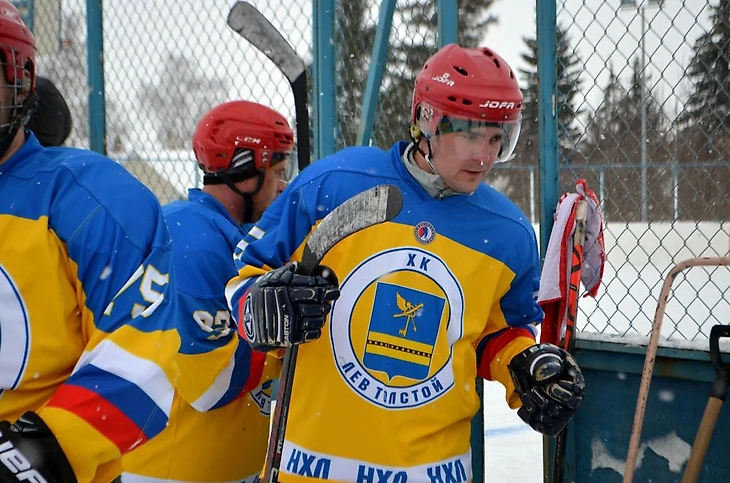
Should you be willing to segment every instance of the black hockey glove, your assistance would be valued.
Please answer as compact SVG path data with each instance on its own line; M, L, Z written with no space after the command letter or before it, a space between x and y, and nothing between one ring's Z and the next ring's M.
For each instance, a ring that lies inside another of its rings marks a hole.
M522 402L522 406L518 411L519 417L537 431L549 436L557 436L566 425L583 400L585 385L584 377L574 358L566 351L551 344L537 344L514 356L508 367L517 392Z
M338 281L333 271L326 267L320 265L312 276L297 273L298 263L294 262L264 274L253 285L247 293L244 303L243 327L246 338L253 349L260 351L268 351L278 348L284 348L318 339L326 317L331 309L331 302L339 297Z
M8 421L0 421L0 482L24 482L73 483L77 481L72 469L62 449L51 431L39 416L33 412L26 412L17 422L11 425Z

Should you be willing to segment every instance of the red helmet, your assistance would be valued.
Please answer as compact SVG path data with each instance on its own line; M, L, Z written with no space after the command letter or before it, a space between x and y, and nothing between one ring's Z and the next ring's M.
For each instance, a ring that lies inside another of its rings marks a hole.
M269 107L253 102L240 100L224 103L215 107L205 114L199 122L193 137L193 149L199 165L204 172L212 174L226 172L232 174L251 175L246 177L252 177L268 169L278 161L285 159L292 151L294 140L293 132L284 116Z
M427 60L415 81L411 117L412 122L416 121L418 105L425 102L447 114L499 123L519 120L523 105L523 96L516 78L510 66L495 52L487 48L465 48L450 43Z
M22 21L20 11L7 0L0 0L0 54L5 67L4 76L10 84L29 92L35 90L35 63L36 45L32 34Z
M513 71L501 57L488 48L463 48L453 43L441 49L426 61L414 84L411 118L411 135L415 141L423 135L428 138L448 132L470 130L480 126L490 126L502 128L504 134L502 147L495 162L503 162L511 159L520 131L523 96Z

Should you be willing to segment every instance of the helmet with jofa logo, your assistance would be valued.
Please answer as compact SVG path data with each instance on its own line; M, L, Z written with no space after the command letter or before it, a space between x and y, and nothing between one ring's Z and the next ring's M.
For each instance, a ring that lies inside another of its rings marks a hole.
M412 104L410 133L415 142L423 136L430 137L451 132L474 129L481 126L500 127L504 133L503 144L495 161L502 162L511 159L520 131L523 96L513 71L501 57L489 48L464 48L450 43L427 60L415 81Z
M484 121L498 123L519 121L523 105L523 96L514 73L508 64L492 50L484 47L478 48L465 48L450 43L428 59L415 81L412 104L411 121L417 121L419 105L426 103L448 115L477 119Z

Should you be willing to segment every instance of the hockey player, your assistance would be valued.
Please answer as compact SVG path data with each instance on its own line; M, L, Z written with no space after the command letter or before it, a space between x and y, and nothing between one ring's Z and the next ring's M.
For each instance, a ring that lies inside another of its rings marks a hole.
M122 482L172 481L179 482L251 482L262 469L267 446L272 378L277 377L281 365L278 359L254 352L239 336L232 323L224 292L226 284L236 273L233 256L237 243L249 232L254 239L262 234L253 224L285 186L294 134L283 115L263 105L245 101L233 101L215 107L201 118L193 137L193 147L197 161L203 172L203 188L189 190L189 200L175 202L162 209L172 236L179 301L178 329L183 339L180 362L186 377L179 382L169 426L159 437L124 458ZM212 457L201 458L203 453Z
M72 120L70 111L65 99L51 80L37 75L36 80L36 93L38 97L38 103L26 125L26 129L32 131L41 145L45 147L62 146L70 134L72 127Z
M512 69L494 50L447 45L428 60L415 81L412 109L411 143L399 142L387 152L371 147L348 148L319 161L300 174L267 211L258 225L262 236L247 240L239 275L228 284L229 301L252 346L261 351L307 342L299 350L279 477L284 483L316 478L344 481L462 482L471 480L470 421L479 407L475 376L503 383L509 405L537 431L555 436L572 416L583 397L584 379L572 356L555 346L535 343L535 330L543 315L536 301L540 267L535 234L528 220L513 203L483 182L494 163L510 159L519 135L523 97ZM297 274L304 241L324 216L353 195L384 182L397 185L404 195L403 208L395 219L359 232L336 244L322 261L342 282ZM329 312L329 325L313 315ZM318 290L301 290L314 284Z
M17 9L6 0L0 2L0 482L108 482L121 473L120 456L158 434L166 425L174 391L170 381L176 377L174 358L180 342L171 322L174 309L170 238L158 203L151 192L113 161L92 152L68 148L44 149L31 132L24 129L35 101L35 44Z

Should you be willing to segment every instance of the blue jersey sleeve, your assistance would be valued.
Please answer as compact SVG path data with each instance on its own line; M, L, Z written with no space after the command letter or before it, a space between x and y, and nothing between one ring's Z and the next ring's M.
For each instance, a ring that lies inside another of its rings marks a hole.
M63 246L67 256L68 272L75 285L80 311L83 354L70 377L63 383L40 413L59 438L75 470L82 475L155 436L166 427L174 392L172 382L177 376L174 358L179 346L179 339L172 323L175 311L174 286L170 238L157 201L149 190L113 162L88 153L69 151L76 157L67 164L60 163L53 182L54 198L48 215L49 228ZM75 442L63 441L68 437L77 438ZM80 162L84 156L90 157L85 164ZM80 429L79 422L88 426Z
M177 359L181 374L176 383L176 388L184 400L199 411L207 411L227 404L258 385L264 375L265 355L253 352L248 345L240 340L225 299L224 291L226 282L234 275L233 248L241 232L230 219L212 209L211 200L203 198L209 204L185 201L165 207L165 216L173 238L175 267L179 280L177 287L178 310L175 325L182 341Z

